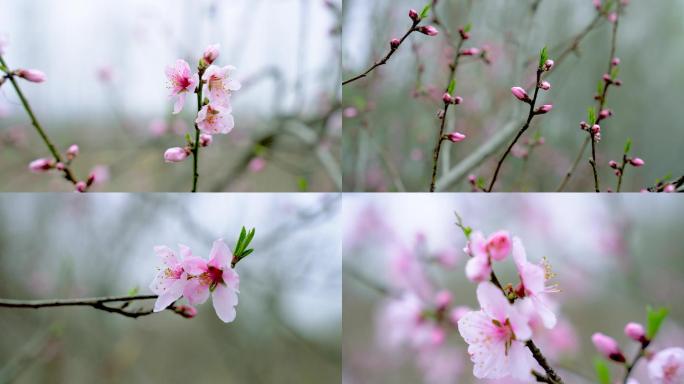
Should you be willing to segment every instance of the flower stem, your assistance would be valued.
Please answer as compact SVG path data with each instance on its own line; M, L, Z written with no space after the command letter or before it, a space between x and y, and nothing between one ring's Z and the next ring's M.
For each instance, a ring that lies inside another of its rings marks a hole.
M521 128L502 156L497 165L494 175L490 184L486 192L491 192L497 180L498 175L501 167L513 147L517 142L522 135L529 127L532 120L535 115L534 109L540 87L541 74L543 73L543 69L538 67L536 76L535 89L532 101L528 103L530 106L527 119L525 123Z
M624 379L623 380L623 384L627 384L627 383L632 372L634 368L640 359L644 356L645 350L647 348L648 344L647 342L644 346L643 343L641 347L639 350L636 355L633 359L631 363L629 363L625 364L625 370L626 370Z
M410 34L418 30L416 28L419 23L420 23L420 19L418 19L413 21L412 25L401 38L398 45L395 47L391 47L389 52L379 61L375 62L372 66L362 73L349 79L342 82L342 85L345 85L365 77L371 72L380 66L384 65L398 49L399 47Z
M54 158L56 162L63 163L65 166L63 172L65 178L73 184L77 184L77 181L70 169L68 165L63 162L59 152L49 138L37 119L28 101L19 86L14 76L1 55L0 56L0 63L3 69L6 73L31 121L32 124L44 142L50 152Z
M198 167L199 159L199 155L200 130L196 121L194 125L195 131L195 138L192 150L193 158L193 184L191 192L197 192L197 185L199 176ZM199 76L199 83L196 90L197 98L197 109L198 113L202 109L203 99L202 101L203 87L203 82L202 77L204 73L204 69L200 68L198 76Z

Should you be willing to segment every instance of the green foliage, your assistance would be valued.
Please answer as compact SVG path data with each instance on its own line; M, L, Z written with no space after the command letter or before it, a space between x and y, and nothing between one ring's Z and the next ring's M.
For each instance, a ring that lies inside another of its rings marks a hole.
M630 152L631 148L632 142L631 138L628 138L625 144L624 149L624 153L627 154Z
M456 85L456 78L452 79L448 87L447 92L452 95L453 95L454 90Z
M619 67L615 66L613 67L612 67L610 75L612 80L615 80L617 77L619 73Z
M429 3L427 4L426 4L420 13L420 18L423 19L429 15L430 7L431 9L431 4Z
M588 115L588 120L587 122L590 126L591 125L595 124L596 120L596 111L594 107L590 107L587 109Z
M597 83L597 95L602 95L603 93L604 87L604 83L603 79L599 79Z
M662 324L670 311L666 308L662 307L657 309L653 309L650 305L647 309L647 329L646 336L649 340L653 340L657 334Z
M300 192L304 192L308 191L308 181L306 177L300 177L297 181L298 188Z
M254 237L255 233L255 228L250 229L252 230L247 231L244 225L241 230L240 235L234 249L233 254L237 261L238 261L252 253L254 249L247 249L250 243Z
M129 290L127 294L130 296L134 296L138 294L139 292L139 287L137 286L135 286Z
M545 62L548 58L547 46L544 46L541 51L540 53L539 68L542 68Z
M611 375L610 370L607 364L603 359L599 358L595 358L594 363L595 372L599 383L602 384L611 384Z
M463 28L463 31L466 33L470 32L470 31L472 28L472 23L470 23L466 24Z

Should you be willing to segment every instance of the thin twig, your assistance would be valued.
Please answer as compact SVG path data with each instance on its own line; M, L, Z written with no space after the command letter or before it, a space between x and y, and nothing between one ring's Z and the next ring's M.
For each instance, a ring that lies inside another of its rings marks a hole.
M200 140L200 136L201 132L196 121L194 125L195 131L195 139L194 143L192 147L193 161L193 184L191 192L196 192L199 175L198 171ZM202 97L203 89L203 85L204 81L202 79L205 69L201 66L200 66L198 75L199 79L199 83L196 88L197 100L197 107L198 113L202 109L203 103Z

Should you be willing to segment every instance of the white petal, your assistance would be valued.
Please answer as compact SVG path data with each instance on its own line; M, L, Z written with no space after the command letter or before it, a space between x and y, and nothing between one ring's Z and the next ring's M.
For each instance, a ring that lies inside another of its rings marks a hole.
M238 296L235 290L225 285L219 284L214 291L212 295L212 299L213 305L218 317L224 322L227 323L232 322L236 316L236 311L235 307L238 303Z

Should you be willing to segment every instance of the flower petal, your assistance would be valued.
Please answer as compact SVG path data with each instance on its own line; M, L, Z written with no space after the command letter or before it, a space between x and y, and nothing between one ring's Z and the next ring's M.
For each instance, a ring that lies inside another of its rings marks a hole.
M224 322L228 323L233 321L236 317L236 311L235 307L238 303L238 296L236 290L225 285L219 284L214 291L212 295L212 299L213 305L218 317Z
M210 259L208 263L209 266L223 270L228 268L232 257L232 253L222 239L217 239L213 244L212 249L210 253Z
M182 296L184 287L186 282L184 279L178 279L163 293L160 295L158 297L154 307L154 312L158 312L163 310L171 304Z

